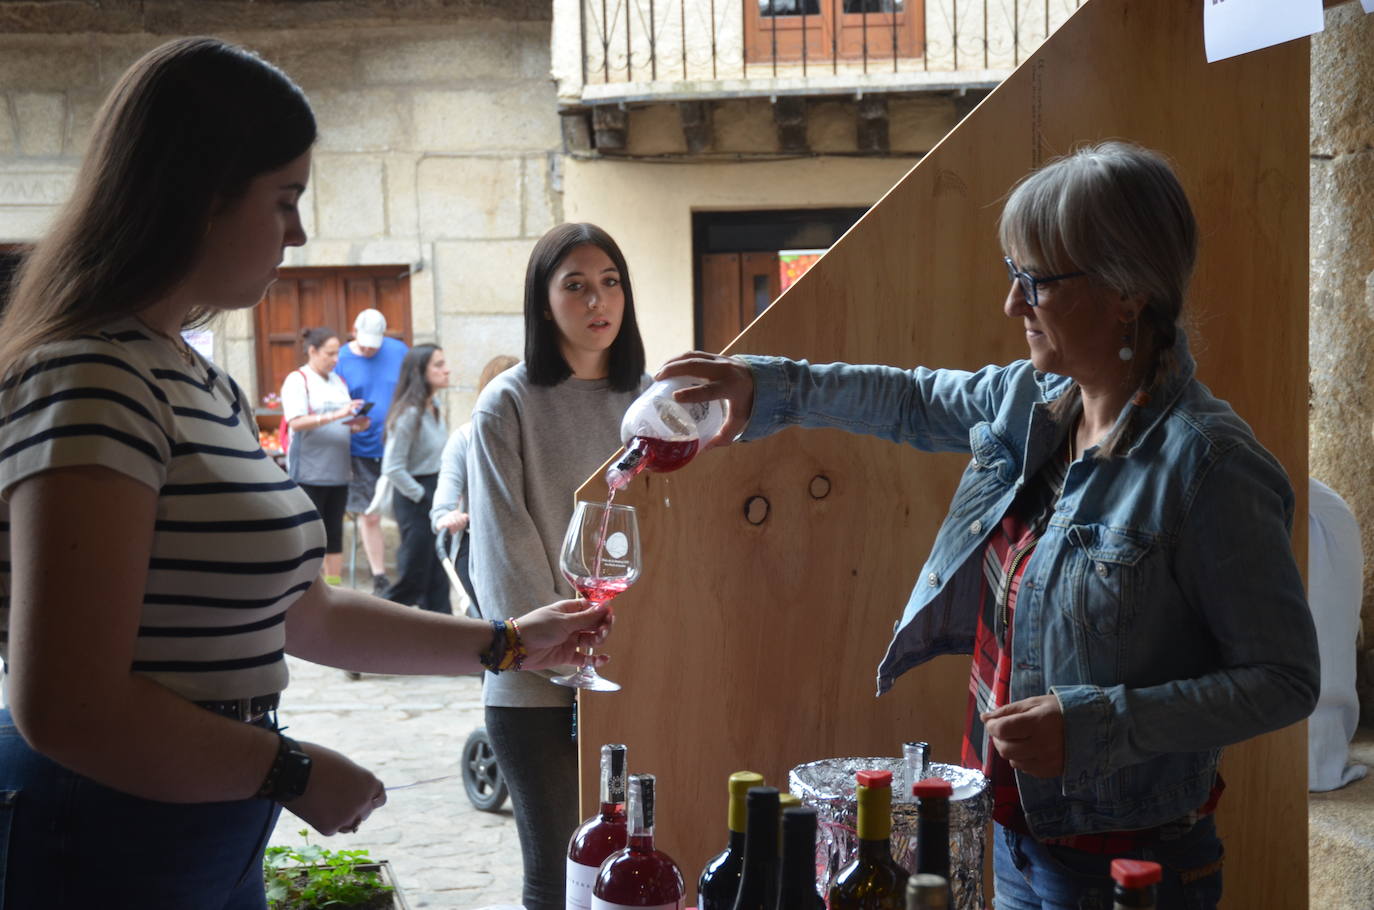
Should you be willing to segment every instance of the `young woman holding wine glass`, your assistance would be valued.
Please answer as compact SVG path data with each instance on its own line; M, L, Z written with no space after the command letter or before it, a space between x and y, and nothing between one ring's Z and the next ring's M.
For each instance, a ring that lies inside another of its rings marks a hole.
M0 812L8 847L0 861L0 899L8 906L70 910L111 907L265 910L261 854L283 805L324 835L356 830L387 798L378 777L333 749L280 735L275 714L288 677L286 654L345 669L388 673L465 674L489 665L533 669L572 661L578 631L609 627L607 613L567 600L526 613L514 627L411 610L322 581L326 534L312 500L261 450L249 400L237 383L185 344L180 330L199 319L256 305L273 281L286 248L305 243L298 205L309 178L316 121L303 94L282 72L245 49L211 38L184 38L160 45L130 66L100 110L70 198L26 259L0 329L0 634L8 708L0 711Z
M619 429L623 413L648 382L628 269L618 245L604 230L592 224L562 224L542 236L531 253L525 278L525 360L492 380L474 407L468 464L469 502L472 520L470 568L476 594L486 617L507 617L531 596L569 596L573 591L560 566L560 553L573 511L573 494L620 444ZM565 850L579 821L576 744L572 732L574 691L538 674L488 676L484 688L486 726L512 797L524 863L523 902L526 910L564 910Z
M844 428L935 451L959 451L972 457L879 670L880 690L890 689L896 676L942 653L974 654L962 760L991 776L997 910L1111 905L1114 856L1162 862L1159 906L1210 908L1221 898L1221 846L1212 815L1224 787L1217 772L1221 747L1291 724L1311 713L1320 687L1315 632L1290 542L1295 497L1283 469L1230 407L1199 384L1180 321L1196 254L1197 230L1185 192L1162 156L1128 143L1110 142L1084 148L1029 175L1010 194L999 223L1009 284L1002 310L1026 336L1028 359L974 371L808 363L776 358L686 354L658 374L704 377L708 384L676 393L680 401L725 397L730 417L713 442L761 437L789 426Z

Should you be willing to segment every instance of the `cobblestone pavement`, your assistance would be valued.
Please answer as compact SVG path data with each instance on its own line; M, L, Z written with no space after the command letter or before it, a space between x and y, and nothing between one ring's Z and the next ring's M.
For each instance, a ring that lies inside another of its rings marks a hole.
M317 742L340 751L375 773L389 787L388 804L372 815L356 834L342 834L326 839L311 830L310 841L334 849L367 849L372 857L389 861L410 907L438 910L519 910L521 863L517 834L509 802L497 814L476 811L466 797L459 770L460 751L469 733L483 724L479 678L366 676L354 681L341 671L290 659L291 680L279 716L294 738ZM303 822L285 811L270 841L274 844L300 844Z

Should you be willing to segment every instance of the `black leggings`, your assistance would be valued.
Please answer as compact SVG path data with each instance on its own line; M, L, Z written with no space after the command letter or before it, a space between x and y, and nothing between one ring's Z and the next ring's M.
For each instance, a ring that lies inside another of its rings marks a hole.
M449 581L436 553L434 536L428 515L437 484L437 474L414 477L424 488L419 502L413 502L393 489L392 494L393 511L401 536L397 557L398 578L387 591L385 599L407 605L417 605L426 610L443 613L451 613Z
M338 554L342 552L342 529L349 489L348 485L331 485L327 486L299 484L312 501L320 515L324 525L326 536L326 554Z
M570 839L579 822L577 744L572 737L573 708L515 708L486 706L485 725L495 751L498 767L510 791L523 860L522 902L526 910L563 910L565 905L566 856Z

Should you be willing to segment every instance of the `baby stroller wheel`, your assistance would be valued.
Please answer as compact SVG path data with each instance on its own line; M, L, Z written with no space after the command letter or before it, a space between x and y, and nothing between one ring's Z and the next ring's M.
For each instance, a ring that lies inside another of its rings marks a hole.
M503 807L508 795L508 789L501 774L491 742L484 728L479 727L470 734L462 750L462 777L466 793L473 806L480 811L497 812Z

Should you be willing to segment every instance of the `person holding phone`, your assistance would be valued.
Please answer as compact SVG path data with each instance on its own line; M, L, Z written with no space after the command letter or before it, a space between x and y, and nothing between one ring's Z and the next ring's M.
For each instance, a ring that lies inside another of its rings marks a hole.
M370 427L364 401L350 398L348 388L334 370L339 358L340 340L336 332L326 326L303 329L301 336L307 363L287 376L280 392L283 411L291 436L287 449L287 470L289 475L309 496L323 520L326 536L323 574L327 584L341 584L342 560L342 529L351 473L350 436Z

